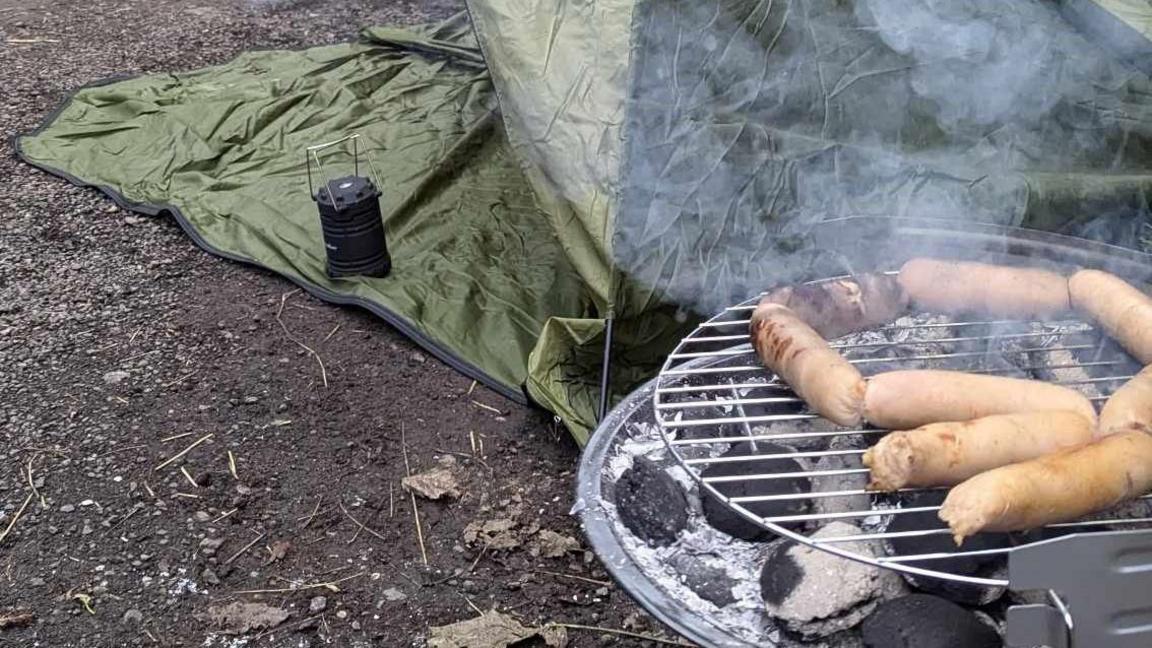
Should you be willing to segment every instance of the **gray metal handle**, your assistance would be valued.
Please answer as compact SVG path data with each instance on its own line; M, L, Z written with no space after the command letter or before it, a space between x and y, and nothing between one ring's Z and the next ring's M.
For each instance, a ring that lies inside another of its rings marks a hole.
M1147 648L1152 645L1152 531L1138 530L1071 535L1018 548L1009 555L1009 582L1013 590L1047 589L1055 592L1052 605L1034 605L1014 606L1008 610L1006 643L1009 648L1030 648L1038 645L1057 648Z

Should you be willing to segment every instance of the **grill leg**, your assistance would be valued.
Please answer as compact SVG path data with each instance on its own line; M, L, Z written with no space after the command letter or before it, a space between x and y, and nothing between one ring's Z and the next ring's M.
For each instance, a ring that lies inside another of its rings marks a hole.
M597 416L597 421L600 422L604 420L607 414L610 398L610 380L612 346L614 318L610 316L605 321L605 332L600 393L600 398Z

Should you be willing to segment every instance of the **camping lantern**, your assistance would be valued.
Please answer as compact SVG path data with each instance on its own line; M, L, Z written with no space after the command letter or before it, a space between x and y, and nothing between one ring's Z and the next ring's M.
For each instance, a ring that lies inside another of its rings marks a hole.
M390 273L391 259L387 247L379 200L380 195L378 177L369 157L369 165L372 170L372 178L359 176L359 166L357 142L360 137L356 134L331 142L306 148L306 162L310 195L317 204L327 260L327 275L333 278L355 276L384 277ZM318 188L314 188L311 173L311 163L315 162L322 177L326 177L319 156L319 151L348 142L352 143L354 169L352 175L328 179Z

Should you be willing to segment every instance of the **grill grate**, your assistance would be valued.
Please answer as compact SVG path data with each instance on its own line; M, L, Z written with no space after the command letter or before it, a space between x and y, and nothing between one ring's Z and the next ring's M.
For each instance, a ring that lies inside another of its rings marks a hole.
M918 516L923 526L893 531L887 529L896 516L935 512L940 506L908 505L909 496L946 489L906 489L894 494L872 493L861 488L817 489L822 480L857 476L862 482L868 472L857 460L886 430L839 428L807 410L800 398L761 365L747 335L748 315L758 302L759 296L725 310L685 337L667 359L654 390L654 407L667 449L702 488L745 519L789 538L845 557L911 573L982 585L1007 585L1007 580L949 571L959 557L1002 556L1005 560L1012 547L901 554L886 542L887 555L879 558L852 552L840 544L949 534L948 528L933 515ZM1005 320L947 321L924 314L910 318L912 323L889 326L839 339L831 343L867 376L894 369L934 368L1042 379L1079 389L1098 405L1138 369L1134 362L1090 325L1080 321L1034 322ZM1129 517L1119 512L1048 528L1076 528L1077 532L1103 531L1152 523L1152 512ZM757 495L727 496L719 489L731 484L799 478L810 486L808 490ZM708 466L775 460L798 459L804 469L704 476ZM766 502L804 503L810 511L818 502L838 501L837 510L763 516L750 509ZM822 525L836 520L857 524L859 535L811 538ZM854 461L856 466L818 469L813 464L826 457ZM760 447L764 443L800 445L796 451L783 453ZM720 456L736 442L751 446L747 454Z

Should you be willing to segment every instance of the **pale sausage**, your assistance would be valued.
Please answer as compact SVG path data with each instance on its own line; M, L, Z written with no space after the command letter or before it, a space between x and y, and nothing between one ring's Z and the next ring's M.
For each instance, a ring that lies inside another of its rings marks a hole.
M1083 516L1109 509L1127 500L1138 497L1152 490L1152 437L1142 429L1130 429L1103 437L1087 444L1028 461L997 468L975 476L952 489L937 515L949 525L958 546L967 537L981 531L1007 532L1032 529L1048 524L1073 521Z
M1082 270L1072 275L1068 282L1073 307L1097 322L1105 331L1142 364L1152 364L1152 299L1140 290L1114 275L1099 270Z
M888 491L911 487L952 486L989 469L1038 457L1062 448L1079 445L1092 439L1094 428L1092 421L1081 414L1069 411L1048 410L987 416L969 421L934 423L911 430L891 432L863 455L863 463L872 470L868 489Z
M1067 313L1070 309L1068 282L1064 276L1047 270L994 265L972 262L917 258L905 263L898 274L900 282L913 304L922 310L947 314L973 313L986 316L1012 318L1051 318Z
M864 417L877 427L899 430L907 430L932 423L969 420L991 415L1047 410L1066 410L1079 413L1095 424L1096 414L1091 402L1080 393L1068 388L1039 381L938 370L904 370L878 374L869 380L865 393Z

